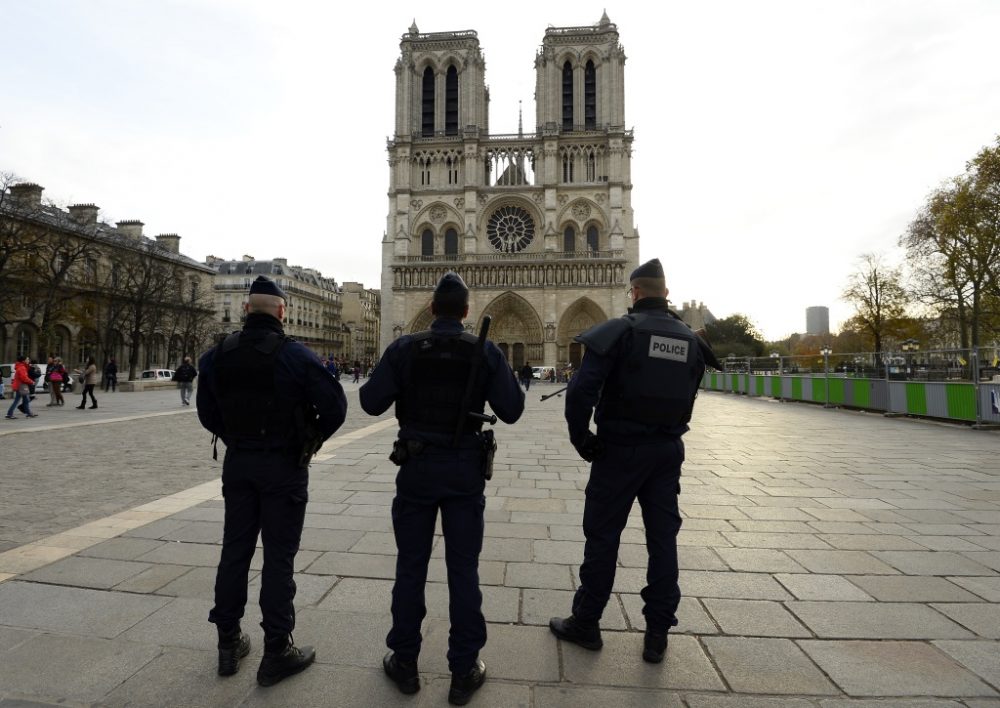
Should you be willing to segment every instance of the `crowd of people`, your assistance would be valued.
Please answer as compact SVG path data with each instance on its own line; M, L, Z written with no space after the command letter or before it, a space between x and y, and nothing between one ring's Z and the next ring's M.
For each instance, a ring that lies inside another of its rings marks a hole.
M72 376L65 366L61 357L52 355L48 357L44 371L28 355L17 356L10 382L12 401L4 418L11 420L16 419L15 411L20 411L25 417L32 418L39 416L32 409L32 402L36 400L36 391L40 388L47 389L49 400L45 407L60 407L65 405L64 388ZM92 356L73 373L82 387L82 399L78 409L85 409L88 395L91 401L90 409L97 409L98 405L93 392L97 382L97 365ZM3 385L0 381L0 398L6 397Z

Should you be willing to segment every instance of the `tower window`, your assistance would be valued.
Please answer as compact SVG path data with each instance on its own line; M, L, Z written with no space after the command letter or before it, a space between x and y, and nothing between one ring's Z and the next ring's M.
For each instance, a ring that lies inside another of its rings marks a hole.
M592 225L587 230L587 246L589 251L595 252L599 250L599 239L597 227Z
M448 228L445 234L445 242L444 246L446 255L457 255L458 251L458 238L456 230Z
M431 67L427 67L423 73L422 88L422 108L421 112L422 124L422 130L421 132L423 137L432 137L434 134L434 118L435 108L434 104L435 92L435 79L434 72Z
M562 127L564 131L572 131L573 127L573 69L571 64L567 61L563 66L562 77Z
M449 66L446 76L445 107L445 133L450 136L458 134L458 124L459 94L457 70L454 66Z
M576 250L575 237L575 230L571 227L566 227L564 231L564 251L568 253L574 252Z
M564 152L562 161L563 179L563 183L570 183L574 182L574 159L572 153L568 152Z
M433 233L429 228L423 231L421 238L421 254L423 258L428 259L433 256L434 250L434 237Z
M584 74L584 106L585 130L596 130L597 123L596 116L596 71L592 60L586 63Z

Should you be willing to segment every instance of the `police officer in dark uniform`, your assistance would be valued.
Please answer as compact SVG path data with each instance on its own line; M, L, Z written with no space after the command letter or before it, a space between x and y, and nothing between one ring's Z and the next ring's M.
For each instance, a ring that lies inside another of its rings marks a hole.
M659 664L666 650L668 629L677 623L675 614L680 598L676 538L682 523L678 508L679 480L685 451L680 437L686 432L706 361L716 361L709 347L667 308L665 277L660 261L654 259L638 267L630 276L632 307L626 316L595 326L575 339L587 346L580 368L568 386L565 411L571 443L591 466L582 524L586 541L579 583L569 618L552 618L549 628L557 637L595 651L602 646L599 622L612 590L621 533L636 497L641 505L649 556L646 587L642 591L646 624L643 659ZM588 426L596 405L596 436Z
M397 493L392 506L392 518L398 553L395 584L392 595L392 628L386 639L390 651L382 661L386 672L404 694L420 690L417 661L421 645L420 627L425 614L424 588L433 542L437 515L440 508L449 586L451 632L447 657L452 677L448 702L464 706L485 679L485 663L477 657L486 640L486 624L481 610L482 596L479 588L478 561L484 534L485 485L482 423L461 410L464 397L471 411L481 413L486 402L503 422L516 423L524 408L524 395L501 351L490 340L477 349L477 337L465 332L462 322L468 313L468 289L459 275L449 272L442 277L433 294L432 311L435 317L430 330L401 337L390 344L370 378L360 389L360 405L370 415L381 415L393 402L400 426L399 439L394 447L394 461L401 465L396 481Z
M226 444L222 477L225 512L224 540L215 586L215 602L208 619L218 627L219 675L236 674L240 660L250 652L250 640L239 626L247 599L248 572L260 532L264 554L260 598L265 637L264 654L256 677L259 684L267 687L308 667L316 657L312 647L295 647L291 634L295 626L293 562L299 547L307 500L309 456L344 423L347 405L343 390L313 352L284 334L282 325L287 299L284 292L272 281L262 275L250 286L244 329L230 335L199 359L202 381L196 396L200 423Z

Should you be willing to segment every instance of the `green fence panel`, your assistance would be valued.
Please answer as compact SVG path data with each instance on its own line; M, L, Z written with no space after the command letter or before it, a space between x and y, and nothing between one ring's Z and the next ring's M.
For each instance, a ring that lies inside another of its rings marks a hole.
M926 391L924 383L916 383L906 382L906 412L911 415L927 415Z
M756 396L765 396L765 376L755 376L756 392Z
M803 400L802 389L802 379L798 377L792 378L792 400Z
M946 389L948 417L963 420L976 421L976 391L974 386L970 384L946 384Z
M812 378L812 400L816 402L826 403L827 380L824 378Z
M710 385L713 390L717 389L717 374L713 373L709 376L711 376L711 381Z
M868 379L855 379L853 383L853 398L851 405L861 408L866 408L870 406L871 402L871 381Z
M782 398L782 378L779 376L771 376L771 396L775 398Z
M829 379L829 403L834 404L843 405L845 402L845 384L844 379L838 378Z

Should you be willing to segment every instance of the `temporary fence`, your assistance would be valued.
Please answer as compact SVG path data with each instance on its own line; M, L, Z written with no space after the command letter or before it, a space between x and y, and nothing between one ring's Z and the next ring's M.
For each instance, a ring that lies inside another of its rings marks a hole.
M703 379L704 389L787 400L816 403L830 407L847 407L901 415L921 416L970 423L978 426L1000 424L1000 349L991 347L922 351L916 349L894 352L840 354L827 350L804 356L728 357L723 360L724 372L708 371Z

